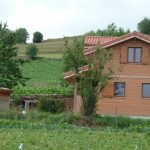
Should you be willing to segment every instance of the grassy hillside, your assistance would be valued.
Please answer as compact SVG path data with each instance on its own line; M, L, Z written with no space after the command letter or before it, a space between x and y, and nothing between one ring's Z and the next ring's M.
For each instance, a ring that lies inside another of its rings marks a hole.
M65 39L63 38L59 38L57 39L50 39L46 40L41 43L37 43L36 45L39 49L38 55L39 57L54 58L62 58L62 55L65 49ZM17 45L19 52L18 50L18 55L21 56L25 56L25 54L26 48L28 44L19 44ZM72 43L72 39L75 37L69 37L68 39L70 45ZM79 38L81 38L81 36L76 37Z
M29 61L31 62L26 62L20 67L22 72L25 77L29 78L30 79L26 82L26 86L29 87L56 87L60 86L61 83L63 79L63 62L61 61L54 61L46 59L37 59L39 60Z

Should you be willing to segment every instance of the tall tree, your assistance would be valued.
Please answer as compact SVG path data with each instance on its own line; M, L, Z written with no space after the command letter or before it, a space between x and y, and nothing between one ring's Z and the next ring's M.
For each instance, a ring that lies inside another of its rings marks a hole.
M137 28L138 28L138 32L139 31L142 33L146 34L150 34L150 18L146 18L146 16L144 19L139 22Z
M20 28L15 31L16 37L16 43L26 43L27 39L29 38L29 34L25 28Z
M4 87L11 88L21 83L23 84L24 83L24 79L21 72L19 68L19 63L16 58L17 54L17 50L15 46L14 47L15 41L15 34L8 29L6 24L2 24L1 22L0 27L0 87Z
M33 35L33 42L35 43L39 43L43 41L43 37L42 33L37 31L38 32L34 32Z
M75 77L74 78L76 83L77 83L80 94L82 98L82 113L84 116L88 116L95 112L96 108L97 100L98 102L99 95L109 79L111 78L112 72L110 67L105 70L105 66L111 59L112 55L110 51L99 47L97 47L97 49L94 55L93 54L93 58L87 60L84 56L83 53L83 45L79 42L75 40L74 39L74 43L70 48L67 44L67 49L65 52L65 56L64 58L66 59L64 65L67 66L68 69L70 64L70 68L74 73ZM89 69L86 72L82 73L80 71L79 67L83 66L83 65L87 64L87 66L85 66Z

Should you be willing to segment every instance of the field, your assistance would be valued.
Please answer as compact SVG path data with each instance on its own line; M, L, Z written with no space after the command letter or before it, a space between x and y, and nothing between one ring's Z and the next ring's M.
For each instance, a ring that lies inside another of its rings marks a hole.
M150 136L144 134L134 133L126 133L122 132L114 133L116 132L103 131L96 129L74 127L70 128L67 129L67 125L65 129L59 127L57 127L49 129L16 129L9 128L11 129L4 128L0 128L0 149L3 150L13 150L18 149L19 146L22 142L24 145L24 150L78 150L149 150L150 148Z
M73 116L67 113L59 114L40 113L36 111L25 114L23 118L18 116L16 112L11 111L6 113L0 113L0 150L13 150L17 149L22 142L24 146L24 150L83 150L150 150L150 139L149 130L143 130L140 132L137 130L131 131L133 130L127 130L127 128L121 129L117 132L113 127L109 127L106 124L103 128L100 126L94 127L90 127L76 126L69 121L73 120ZM146 129L149 129L148 125ZM138 126L141 128L143 127ZM111 123L111 121L108 122Z
M22 72L25 77L29 78L29 80L27 80L26 85L28 87L59 87L61 83L62 81L63 83L63 63L64 62L60 61L45 59L36 59L38 60L29 61L31 62L26 62L20 67Z
M41 43L37 43L36 46L38 47L39 51L37 56L39 57L54 58L62 58L63 53L66 48L65 47L65 38L60 38L56 39L50 39L46 40ZM18 56L25 56L25 54L26 48L28 44L19 44L17 45L18 49ZM68 41L70 45L72 43L72 39L75 37L68 37ZM77 38L81 38L81 36L77 36Z

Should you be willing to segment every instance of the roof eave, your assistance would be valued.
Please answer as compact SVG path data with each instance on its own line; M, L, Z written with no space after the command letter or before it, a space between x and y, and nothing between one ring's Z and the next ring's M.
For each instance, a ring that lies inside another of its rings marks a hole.
M106 44L106 46L104 46L102 45L103 48L107 48L117 44L128 40L134 38L136 38L146 42L146 43L150 44L150 41L149 41L138 36L133 36L126 38L118 41L110 44Z

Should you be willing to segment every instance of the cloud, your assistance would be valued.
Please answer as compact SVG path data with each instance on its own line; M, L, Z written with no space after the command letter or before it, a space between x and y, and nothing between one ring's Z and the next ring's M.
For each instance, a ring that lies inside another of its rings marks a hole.
M71 35L77 35L82 34L90 30L96 30L99 28L103 29L109 24L113 22L119 27L128 28L132 30L136 30L137 23L150 13L149 4L150 6L150 1L148 0L114 0L116 1L108 0L51 0L0 0L0 16L3 22L7 21L10 29L14 30L21 27L26 28L30 35L30 40L31 42L33 32L38 31L44 34L44 39L50 38L61 37Z

